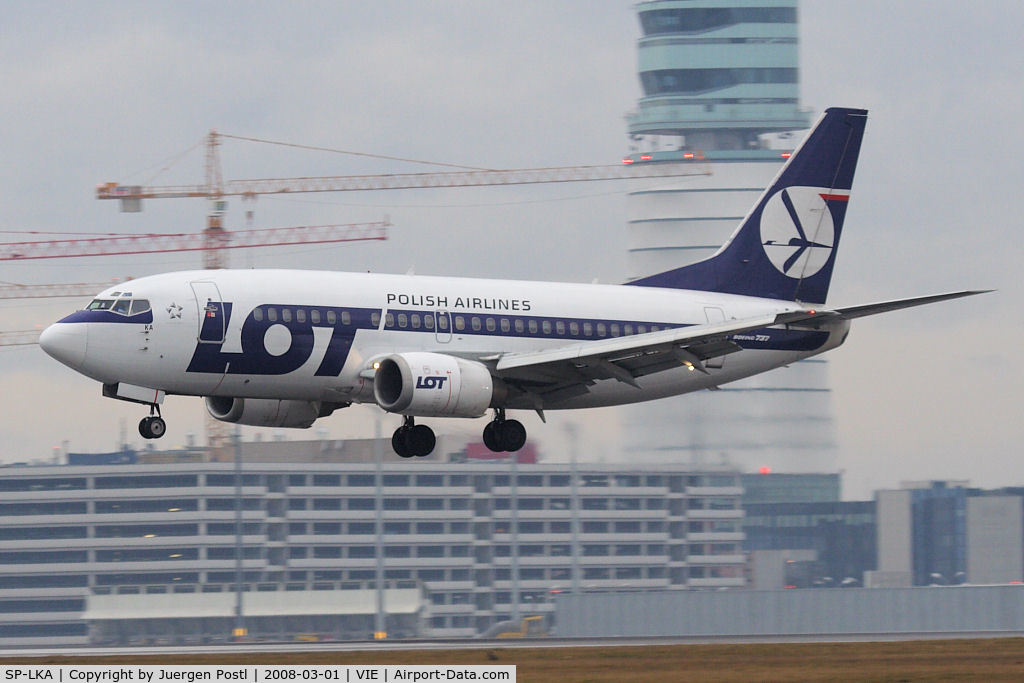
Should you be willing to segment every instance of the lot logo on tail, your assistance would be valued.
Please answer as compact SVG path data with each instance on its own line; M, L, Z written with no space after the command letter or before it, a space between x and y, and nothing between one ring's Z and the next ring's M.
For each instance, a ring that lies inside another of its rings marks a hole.
M760 232L763 248L770 261L780 272L789 277L800 279L812 276L824 267L832 253L835 242L835 229L832 215L826 200L848 200L848 194L834 195L828 189L800 186L791 186L776 193L765 204L761 215Z

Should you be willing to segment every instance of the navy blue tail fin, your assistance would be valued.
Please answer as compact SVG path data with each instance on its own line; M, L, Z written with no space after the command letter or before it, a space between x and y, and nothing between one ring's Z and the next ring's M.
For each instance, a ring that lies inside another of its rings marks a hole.
M703 261L633 281L631 285L720 292L820 304L826 300L867 117L866 109L829 108L763 194L728 242L714 255Z

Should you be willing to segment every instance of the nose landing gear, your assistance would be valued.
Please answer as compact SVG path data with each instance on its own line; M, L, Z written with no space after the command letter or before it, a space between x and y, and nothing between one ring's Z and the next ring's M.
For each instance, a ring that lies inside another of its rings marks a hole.
M139 431L140 435L147 439L157 439L163 436L166 432L166 424L160 415L159 405L151 404L151 415L142 419L139 424Z
M490 450L496 452L514 452L520 450L525 444L527 437L526 429L519 421L505 418L505 409L496 407L494 420L483 429L483 440L486 447Z
M416 425L413 416L406 416L403 425L394 432L392 439L392 447L401 458L423 457L428 455L434 450L436 443L436 437L431 428L425 425Z

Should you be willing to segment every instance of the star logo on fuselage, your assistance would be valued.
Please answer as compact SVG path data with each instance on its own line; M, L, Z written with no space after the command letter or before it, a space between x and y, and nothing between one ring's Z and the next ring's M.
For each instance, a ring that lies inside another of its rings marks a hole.
M171 319L180 319L182 316L182 312L183 308L179 305L175 303L171 303L166 309Z

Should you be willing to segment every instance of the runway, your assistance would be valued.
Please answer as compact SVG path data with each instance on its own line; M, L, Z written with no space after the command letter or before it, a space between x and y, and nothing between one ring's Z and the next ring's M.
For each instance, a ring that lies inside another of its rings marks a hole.
M583 638L481 639L439 639L372 641L332 641L312 643L273 642L257 643L253 642L197 645L173 645L116 647L74 647L16 648L0 650L0 665L8 658L44 657L155 656L176 656L194 654L284 653L373 652L426 651L535 648L644 647L675 645L800 643L845 643L925 641L1024 637L1023 631L967 631L961 632L847 633L823 634L723 636L674 637Z

